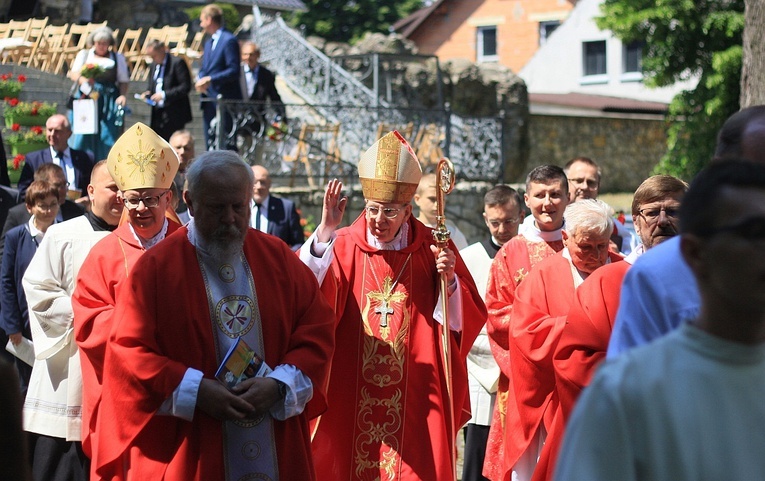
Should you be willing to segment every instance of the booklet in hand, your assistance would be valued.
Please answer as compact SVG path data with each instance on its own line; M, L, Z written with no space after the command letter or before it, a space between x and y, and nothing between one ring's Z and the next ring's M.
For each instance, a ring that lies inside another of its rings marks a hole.
M231 389L242 381L254 377L262 377L267 375L273 371L258 354L246 343L241 336L231 345L215 375L216 378L224 384L227 388Z

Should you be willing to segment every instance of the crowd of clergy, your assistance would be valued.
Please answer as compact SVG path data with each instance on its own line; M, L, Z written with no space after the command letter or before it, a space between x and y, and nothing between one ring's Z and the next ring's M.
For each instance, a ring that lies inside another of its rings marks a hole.
M81 196L68 196L74 153L52 147L47 160L25 175L24 203L9 212L0 242L0 305L10 362L1 361L0 458L9 479L25 481L136 480L339 480L422 481L673 480L762 479L765 467L765 258L758 249L765 244L765 105L735 112L720 129L715 156L690 184L670 175L652 175L635 190L631 206L634 235L598 196L603 173L595 160L578 156L562 166L539 164L528 173L522 190L498 184L483 195L484 238L471 245L448 216L449 164L426 174L408 142L396 131L384 135L361 155L357 172L366 206L354 219L345 217L348 204L343 183L333 178L324 189L321 222L304 242L294 202L271 195L268 170L246 164L235 152L211 150L194 157L192 136L183 130L166 141L141 122L126 130L104 159L89 167Z

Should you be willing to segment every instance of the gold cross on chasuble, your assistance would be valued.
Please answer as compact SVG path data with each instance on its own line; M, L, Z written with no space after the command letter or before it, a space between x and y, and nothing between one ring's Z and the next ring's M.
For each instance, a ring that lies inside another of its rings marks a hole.
M368 299L376 301L379 303L373 311L381 316L380 328L387 330L388 326L388 316L394 314L394 310L391 304L392 302L399 303L406 299L406 294L401 292L392 293L394 286L391 276L386 276L384 279L383 284L379 291L372 291L367 294Z

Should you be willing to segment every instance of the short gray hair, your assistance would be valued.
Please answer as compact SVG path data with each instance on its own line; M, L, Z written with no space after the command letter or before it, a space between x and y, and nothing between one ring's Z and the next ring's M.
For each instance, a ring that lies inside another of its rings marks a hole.
M192 196L200 187L201 178L208 173L214 174L226 171L240 169L243 175L248 181L250 193L254 186L254 175L250 167L237 153L227 150L212 150L204 153L197 157L187 170L186 179L188 183L188 190Z
M602 235L607 233L610 235L613 231L613 220L611 216L611 209L605 202L595 199L584 199L568 205L565 211L564 216L565 222L564 229L569 235L573 236L579 231L584 231L594 235Z
M105 40L108 41L110 46L114 46L116 42L113 34L113 30L108 27L100 27L94 31L90 36L88 42L91 46L98 42Z

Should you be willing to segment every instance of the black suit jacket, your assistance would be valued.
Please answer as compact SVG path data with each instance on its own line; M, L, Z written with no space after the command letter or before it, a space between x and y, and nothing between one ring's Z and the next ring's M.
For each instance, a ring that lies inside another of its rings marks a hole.
M52 154L49 147L26 154L25 162L22 168L18 185L19 192L22 198L23 198L27 189L34 179L34 173L38 168L44 164L53 162ZM75 184L73 187L81 190L82 195L87 195L87 185L89 184L92 170L94 163L92 158L87 152L70 148L70 154L75 173Z
M305 240L302 226L300 224L300 217L296 209L295 203L288 199L284 199L270 195L268 199L268 211L266 215L268 222L267 233L278 237L285 241L293 250L301 247Z
M255 111L262 117L265 112L265 104L266 100L270 100L273 107L282 118L286 120L286 112L281 98L275 86L275 76L270 70L259 64L257 74L257 82L252 94L248 99L254 102L258 102L254 106ZM260 130L260 122L254 119L251 126L254 133ZM244 70L245 66L241 66L241 76L248 75Z
M28 222L31 217L26 208L26 204L22 203L9 209L0 237L0 259L2 259L6 234L10 229ZM74 202L67 199L64 204L59 207L64 221L68 220L81 215L85 213L84 209L79 205Z
M185 61L168 53L166 57L166 63L163 75L163 89L165 93L165 100L162 108L156 106L152 107L151 116L151 128L159 135L166 140L176 131L184 128L186 124L192 121L192 115L189 94L192 86L190 72ZM154 74L157 65L153 63L150 68L148 88L150 95L154 93L156 88L156 82Z

